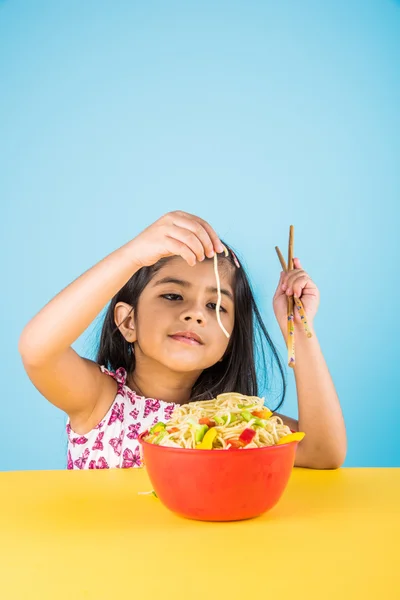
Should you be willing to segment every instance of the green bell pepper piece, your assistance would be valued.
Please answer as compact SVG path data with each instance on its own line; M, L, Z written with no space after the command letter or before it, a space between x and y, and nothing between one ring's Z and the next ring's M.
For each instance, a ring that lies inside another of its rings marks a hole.
M243 419L247 421L248 422L252 419L254 419L254 416L248 411L244 411L240 413Z
M163 422L158 422L152 426L150 430L150 434L154 434L163 431L161 430L165 430L166 426Z
M195 442L196 444L200 443L203 439L205 435L208 430L209 429L207 425L199 425L196 427L195 436Z

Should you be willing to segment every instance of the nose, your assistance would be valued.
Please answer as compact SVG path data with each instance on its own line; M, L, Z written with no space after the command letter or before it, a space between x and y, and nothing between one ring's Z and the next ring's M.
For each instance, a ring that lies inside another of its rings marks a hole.
M199 325L205 325L206 320L204 312L200 306L194 306L187 308L182 312L181 317L182 322L195 322Z

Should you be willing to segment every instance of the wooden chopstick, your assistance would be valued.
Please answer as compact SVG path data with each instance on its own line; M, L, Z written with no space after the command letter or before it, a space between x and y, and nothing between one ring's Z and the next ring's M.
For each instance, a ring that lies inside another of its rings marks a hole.
M276 246L275 249L276 251L282 267L283 272L287 272L287 267L286 262L278 246Z
M308 327L307 318L305 310L302 301L298 298L294 298L294 301L299 312L303 325L307 337L312 337L312 334ZM283 270L285 272L287 272L287 267L286 262L278 246L275 247L275 248Z
M295 365L295 351L294 308L294 303L293 296L288 296L288 309L287 313L288 315L288 364L292 369ZM291 224L289 233L288 256L288 264L287 266L288 272L294 269L293 262L293 253L294 233L294 229Z
M305 332L308 337L312 337L312 334L308 327L307 318L303 305L300 298L289 297L287 302L288 306L288 338L287 342L288 348L288 366L293 368L295 365L295 350L294 327L294 301L296 306L299 311ZM291 271L294 267L293 260L294 230L294 227L290 225L289 240L288 261L289 267L291 264ZM275 248L282 267L283 271L287 273L288 269L285 260L278 246L275 247Z

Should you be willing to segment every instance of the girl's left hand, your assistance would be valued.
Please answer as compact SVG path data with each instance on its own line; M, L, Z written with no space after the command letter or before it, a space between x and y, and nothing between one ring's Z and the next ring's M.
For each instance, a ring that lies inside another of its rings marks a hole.
M287 300L288 296L294 295L301 299L307 318L309 326L313 327L313 321L318 309L320 298L319 290L308 274L304 271L298 258L293 259L294 269L286 273L282 271L278 285L273 300L273 306L275 315L282 331L286 336L287 322ZM294 302L294 309L295 323L301 323L300 314Z

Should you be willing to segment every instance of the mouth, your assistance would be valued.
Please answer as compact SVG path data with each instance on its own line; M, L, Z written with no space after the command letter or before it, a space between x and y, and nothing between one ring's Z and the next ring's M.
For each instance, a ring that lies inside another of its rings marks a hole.
M198 346L203 345L203 342L200 336L193 332L187 332L181 331L169 336L170 338L182 343L184 343L190 345Z

